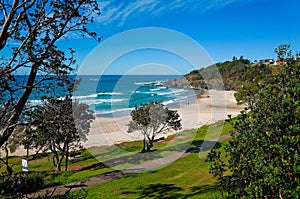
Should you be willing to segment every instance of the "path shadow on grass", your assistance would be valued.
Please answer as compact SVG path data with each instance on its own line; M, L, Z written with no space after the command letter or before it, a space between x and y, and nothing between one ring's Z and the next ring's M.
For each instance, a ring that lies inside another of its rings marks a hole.
M216 148L216 146L220 147L220 143L213 141L207 141L199 140L195 140L191 141L187 141L187 142L171 146L167 146L161 149L156 150L144 153L131 153L127 155L92 164L93 165L86 166L79 170L91 170L102 169L110 167L114 167L116 166L129 164L134 165L136 165L155 160L157 160L164 157L164 155L160 155L164 152L173 152L192 153L197 153L201 150L199 149L206 150L211 149L214 145ZM92 157L87 157L90 158Z
M202 186L197 186L191 187L189 191L191 192L185 195L186 197L187 198L201 194L207 193L215 191L219 190L218 189L216 185L200 185Z
M100 163L94 164L87 168L88 169L97 168L114 167L116 166L129 164L132 165L136 165L155 160L158 160L165 157L167 155L162 155L164 151L165 152L170 152L174 153L178 152L185 153L197 153L201 150L200 149L204 150L208 150L212 148L214 146L218 146L216 145L220 144L214 141L207 141L199 140L192 140L194 141L190 141L172 146L168 146L164 148L144 153L131 153L127 155L107 160Z
M134 197L143 198L164 199L185 198L187 198L201 194L210 192L216 190L216 187L212 185L210 187L209 185L195 186L187 190L183 190L183 188L179 187L174 184L164 184L158 183L156 184L150 184L146 186L140 187L137 188L136 191L126 191L121 194L126 195L131 195Z
M181 189L183 188L178 187L173 184L163 184L157 183L159 184L150 184L144 187L140 187L136 189L136 191L129 192L131 191L124 192L121 194L128 195L134 195L139 197L137 198L146 198L161 199L165 199L182 198L182 194L178 193L183 190Z
M215 141L207 141L207 139L204 143L204 140L192 140L194 141L190 141L172 146L168 146L164 148L159 150L160 151L180 152L191 153L196 153L200 152L200 149L205 151L208 150L209 150L214 147L218 147L219 148L220 143Z
M109 167L101 162L99 162L97 163L91 164L93 165L86 166L80 170L95 170L107 168Z
M188 153L199 153L201 149L203 151L211 150L213 148L220 148L222 144L220 142L212 141L205 141L205 142L202 140L194 140L192 144L189 148L187 148L185 152Z
M134 165L139 164L144 162L158 159L162 157L159 153L159 151L150 151L152 152L140 153L135 153L125 156L104 161L102 163L110 167L112 167L125 164L132 164Z

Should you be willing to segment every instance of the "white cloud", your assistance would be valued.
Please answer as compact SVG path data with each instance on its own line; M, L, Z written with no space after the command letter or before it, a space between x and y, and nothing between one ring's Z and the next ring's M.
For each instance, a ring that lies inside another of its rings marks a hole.
M98 21L105 25L108 25L114 23L118 25L124 25L128 19L132 18L141 18L147 16L159 16L169 12L175 11L179 11L188 10L195 13L202 13L207 11L211 9L223 7L237 2L246 1L244 0L108 0L99 2L100 8L102 10L102 14L98 17Z

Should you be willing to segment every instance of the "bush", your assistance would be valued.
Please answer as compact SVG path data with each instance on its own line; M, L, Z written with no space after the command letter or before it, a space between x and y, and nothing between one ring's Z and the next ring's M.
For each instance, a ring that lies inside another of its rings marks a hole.
M214 160L211 168L213 172L218 174L218 170L222 171L226 165L232 174L226 178L226 183L222 184L222 190L226 190L229 198L298 198L300 191L300 110L300 68L299 63L293 63L293 65L287 65L280 67L280 73L274 75L264 83L257 85L259 90L255 97L250 98L251 104L249 113L243 112L234 125L235 130L225 152L229 155L229 162L221 165L219 160ZM220 155L214 151L211 155L219 159Z
M1 177L0 183L0 187L1 191L0 196L4 196L8 197L8 196L12 197L16 195L24 194L36 191L44 187L44 181L42 176L38 174L34 173L15 173L13 174L3 173Z

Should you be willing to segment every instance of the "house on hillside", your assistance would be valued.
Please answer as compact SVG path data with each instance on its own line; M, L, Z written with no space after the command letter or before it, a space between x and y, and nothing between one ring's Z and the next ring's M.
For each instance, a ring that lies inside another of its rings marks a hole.
M263 59L258 61L260 62L258 63L267 65L274 64L275 64L275 60L273 59Z
M284 60L277 59L275 63L275 65L283 65L287 63L286 60L282 59Z

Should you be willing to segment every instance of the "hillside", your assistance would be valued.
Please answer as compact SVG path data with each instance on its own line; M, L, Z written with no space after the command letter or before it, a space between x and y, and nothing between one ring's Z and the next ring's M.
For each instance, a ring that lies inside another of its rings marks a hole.
M228 61L220 63L197 70L192 71L184 76L185 78L174 80L167 82L168 86L179 87L187 80L192 87L197 88L208 89L206 88L215 89L237 90L243 85L248 82L251 82L260 80L276 71L277 66L272 65L256 64L250 64L250 61L246 59L242 59L238 60ZM220 74L217 73L215 67L217 67Z

